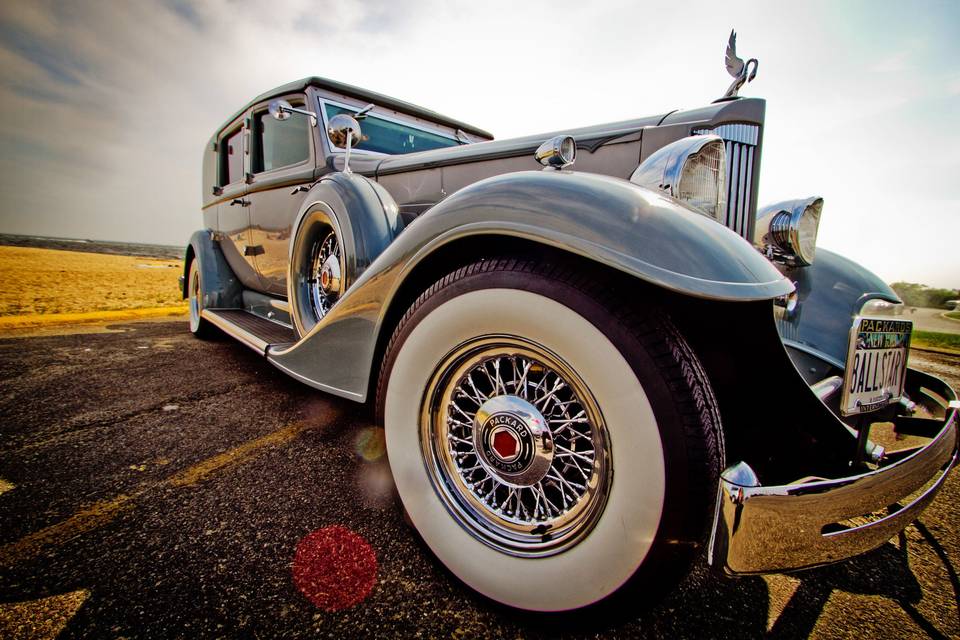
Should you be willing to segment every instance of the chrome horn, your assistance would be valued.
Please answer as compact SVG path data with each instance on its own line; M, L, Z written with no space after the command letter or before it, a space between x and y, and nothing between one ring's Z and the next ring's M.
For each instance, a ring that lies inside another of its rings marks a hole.
M334 146L346 149L344 164L344 173L352 173L349 164L351 148L357 145L361 140L361 128L355 117L342 113L332 117L329 121L327 130L330 141Z

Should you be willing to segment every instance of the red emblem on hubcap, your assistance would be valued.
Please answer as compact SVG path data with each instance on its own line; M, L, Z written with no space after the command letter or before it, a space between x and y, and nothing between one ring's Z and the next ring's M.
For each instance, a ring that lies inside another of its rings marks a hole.
M513 458L518 454L519 448L519 443L515 436L509 432L504 430L494 434L492 446L496 453L502 458L506 460Z

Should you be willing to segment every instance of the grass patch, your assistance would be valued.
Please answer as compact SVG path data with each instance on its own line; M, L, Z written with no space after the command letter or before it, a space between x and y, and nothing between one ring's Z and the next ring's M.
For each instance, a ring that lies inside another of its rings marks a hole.
M911 338L911 344L921 347L927 347L951 350L960 353L960 334L947 333L913 330Z
M944 313L945 317L957 320L960 320L960 311L950 311L952 312Z

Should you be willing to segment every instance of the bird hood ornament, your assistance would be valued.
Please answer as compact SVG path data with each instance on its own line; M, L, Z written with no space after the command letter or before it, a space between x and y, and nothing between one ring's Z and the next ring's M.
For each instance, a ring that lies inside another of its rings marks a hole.
M757 74L758 61L753 58L749 59L746 63L736 54L736 35L735 30L732 30L729 38L725 56L725 62L726 68L729 73L734 79L724 95L721 99L730 99L738 97L738 92L742 85L753 80Z

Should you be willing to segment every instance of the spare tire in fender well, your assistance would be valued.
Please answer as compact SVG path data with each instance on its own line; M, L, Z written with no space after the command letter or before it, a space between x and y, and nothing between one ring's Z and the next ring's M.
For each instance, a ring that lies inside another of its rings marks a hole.
M392 242L404 227L394 200L383 187L362 176L354 174L335 173L325 177L311 188L293 224L288 260L287 292L292 315L302 314L300 299L302 294L300 282L307 274L301 273L303 265L309 256L301 255L310 251L311 244L303 238L303 233L313 233L315 226L329 226L336 234L341 250L343 289L347 289ZM317 321L306 322L295 316L298 328L303 327L307 334Z

